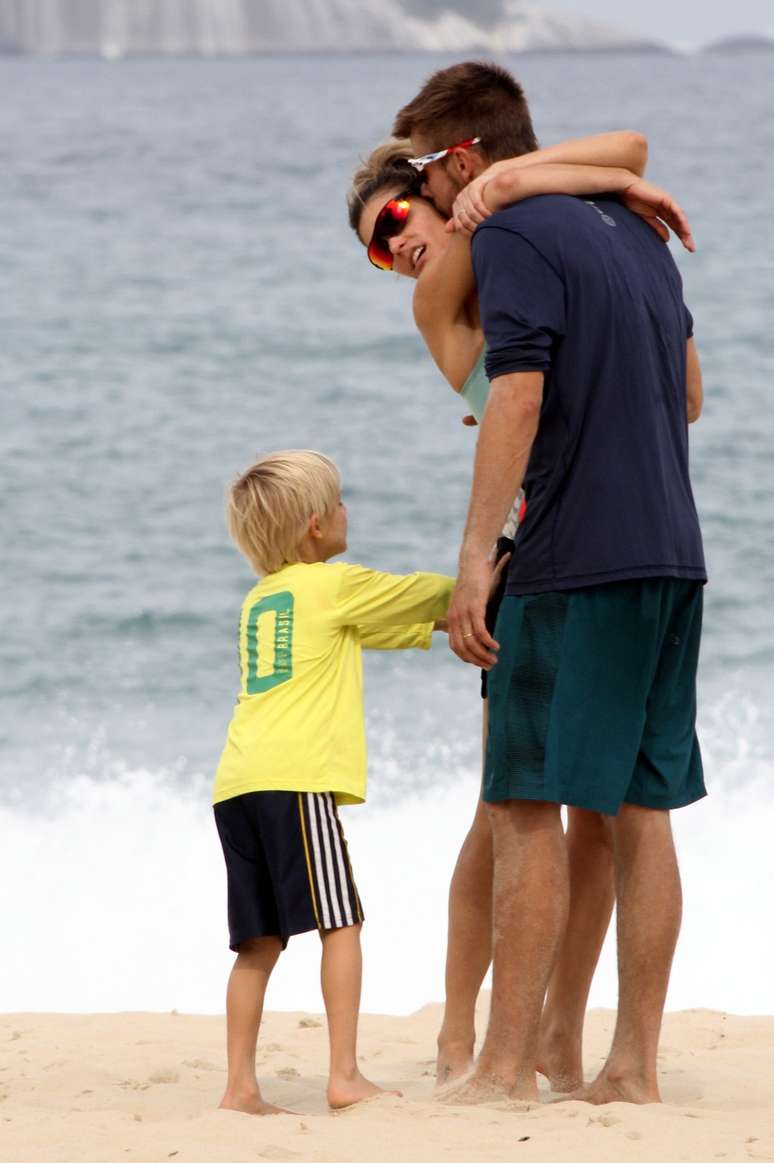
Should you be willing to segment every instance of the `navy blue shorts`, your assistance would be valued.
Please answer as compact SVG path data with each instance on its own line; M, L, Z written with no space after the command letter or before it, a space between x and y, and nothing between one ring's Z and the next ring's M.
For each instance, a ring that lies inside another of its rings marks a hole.
M243 941L272 935L280 938L284 949L290 936L317 929L325 931L362 923L363 911L350 866L347 846L333 794L278 791L251 792L215 804L214 814L227 868L229 945L236 952Z

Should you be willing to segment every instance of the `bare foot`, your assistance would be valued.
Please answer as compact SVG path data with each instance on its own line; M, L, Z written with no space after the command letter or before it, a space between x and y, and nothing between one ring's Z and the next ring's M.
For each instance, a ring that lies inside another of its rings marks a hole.
M547 1079L552 1091L558 1093L567 1093L582 1088L584 1083L580 1040L559 1035L548 1035L541 1032L537 1065L536 1070Z
M436 1074L436 1086L440 1088L460 1080L472 1069L474 1062L474 1044L471 1040L463 1042L445 1042L442 1046L439 1041Z
M661 1103L661 1098L656 1085L648 1085L639 1079L621 1074L614 1076L604 1071L590 1084L576 1089L558 1101L581 1101L596 1105L618 1102L641 1104Z
M329 1107L333 1110L340 1110L386 1093L403 1098L402 1091L386 1091L370 1081L357 1071L354 1075L331 1077L328 1084L327 1097Z
M517 1100L533 1101L537 1099L537 1087L533 1076L531 1084L529 1080L519 1085L510 1085L495 1076L483 1074L478 1069L474 1074L458 1083L448 1087L438 1097L439 1101L452 1105L472 1105Z
M283 1114L293 1114L293 1112L266 1102L262 1098L260 1091L252 1091L239 1094L226 1092L219 1105L219 1109L236 1111L247 1114L261 1116Z

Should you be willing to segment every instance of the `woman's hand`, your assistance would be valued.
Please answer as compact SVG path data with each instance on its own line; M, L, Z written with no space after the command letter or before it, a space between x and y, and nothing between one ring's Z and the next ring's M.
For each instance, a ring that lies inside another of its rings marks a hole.
M499 169L492 166L461 191L453 205L452 218L447 225L447 230L470 234L493 213L524 198L543 193L562 193L592 196L603 193L616 194L629 209L640 216L667 242L670 227L688 251L694 252L696 247L687 217L675 199L661 188L624 170L595 167L545 165L519 171Z
M446 228L448 232L458 231L471 234L480 223L490 216L493 210L489 208L484 200L484 193L487 187L497 176L498 172L493 165L468 184L458 195L453 205L452 216Z
M670 227L689 252L695 252L696 247L686 215L680 206L666 191L643 179L639 178L634 180L619 196L624 205L629 209L643 218L660 236L666 243L669 238Z

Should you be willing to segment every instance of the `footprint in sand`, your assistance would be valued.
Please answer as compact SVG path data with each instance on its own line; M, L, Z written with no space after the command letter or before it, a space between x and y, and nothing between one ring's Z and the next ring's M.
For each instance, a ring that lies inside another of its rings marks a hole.
M619 1124L622 1120L612 1115L603 1115L599 1116L593 1116L589 1118L587 1125L599 1125L603 1127L611 1127Z
M206 1071L217 1071L221 1069L220 1067L207 1060L201 1059L184 1060L183 1065L191 1069Z
M770 1160L774 1159L774 1138L767 1138L763 1140L754 1139L749 1141L746 1149L748 1158L759 1160Z
M279 1077L287 1079L292 1079L300 1077L300 1074L298 1070L292 1067L279 1068L275 1073Z
M299 1028L321 1028L323 1023L318 1019L310 1017L306 1017L300 1019L298 1024Z
M179 1075L176 1071L170 1070L159 1070L148 1076L148 1082L152 1084L176 1084L180 1080Z
M258 1153L260 1158L272 1160L288 1160L300 1157L299 1153L280 1146L271 1146L271 1144Z

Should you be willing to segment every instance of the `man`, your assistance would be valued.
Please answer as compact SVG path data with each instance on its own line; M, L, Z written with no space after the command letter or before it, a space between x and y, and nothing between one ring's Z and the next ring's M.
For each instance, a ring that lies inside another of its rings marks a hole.
M656 1053L669 975L680 922L682 896L668 813L705 795L695 725L695 683L705 571L700 531L689 480L687 424L700 410L701 376L679 275L667 248L642 221L613 199L590 202L558 196L533 198L485 219L474 234L473 251L491 389L478 443L470 505L449 621L451 646L465 662L490 666L490 729L484 785L492 827L495 859L493 995L489 1031L473 1076L456 1092L459 1099L535 1098L540 1012L567 918L569 887L559 805L568 804L606 814L614 851L618 900L619 1014L610 1055L597 1080L575 1096L593 1101L659 1102ZM526 102L516 81L496 66L466 62L435 74L395 121L395 135L410 137L418 155L441 154L426 163L426 190L447 213L461 190L474 183L456 204L457 225L472 227L484 217L476 191L491 178L490 160L535 148ZM489 554L516 491L523 483L528 501L494 638L486 630L484 613L491 569Z

